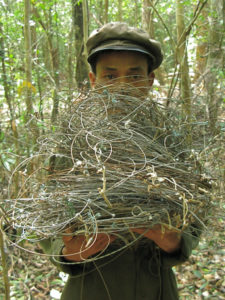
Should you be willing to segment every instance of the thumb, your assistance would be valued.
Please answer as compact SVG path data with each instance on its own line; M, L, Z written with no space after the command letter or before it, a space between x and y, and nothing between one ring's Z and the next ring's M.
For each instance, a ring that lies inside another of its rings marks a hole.
M70 228L66 228L64 233L63 234L62 238L64 242L64 243L68 242L72 240L74 236L74 233L72 229Z

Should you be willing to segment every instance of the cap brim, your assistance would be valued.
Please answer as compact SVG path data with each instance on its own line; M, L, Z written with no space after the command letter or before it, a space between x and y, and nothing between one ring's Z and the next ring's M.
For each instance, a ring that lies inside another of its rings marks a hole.
M150 57L153 62L155 62L155 59L156 58L143 47L135 45L136 44L127 43L127 41L120 41L122 40L115 41L117 40L113 41L113 42L102 45L94 49L91 52L87 59L89 63L96 57L96 55L103 51L111 50L120 51L132 51L142 53Z

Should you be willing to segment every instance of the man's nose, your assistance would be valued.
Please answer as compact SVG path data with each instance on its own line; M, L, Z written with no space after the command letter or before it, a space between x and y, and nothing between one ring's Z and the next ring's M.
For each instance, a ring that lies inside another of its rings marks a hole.
M129 77L127 76L121 76L117 78L117 83L120 84L125 84L129 82Z

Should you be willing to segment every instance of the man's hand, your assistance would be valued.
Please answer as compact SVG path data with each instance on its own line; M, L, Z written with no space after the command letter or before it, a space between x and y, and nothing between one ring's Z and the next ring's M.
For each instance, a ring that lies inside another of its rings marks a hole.
M68 227L64 233L68 234L63 236L63 239L65 246L62 251L62 253L65 259L71 261L78 261L76 262L82 261L95 254L107 248L108 245L115 240L116 237L102 233L100 233L96 235L94 235L87 240L88 239L84 236L86 235L81 235L73 236L71 231Z
M132 231L138 233L138 234L142 234L149 239L153 241L163 250L168 253L172 253L178 250L179 251L181 238L180 231L175 229L169 229L168 226L164 225L157 224L152 228L149 229L145 228L131 228Z

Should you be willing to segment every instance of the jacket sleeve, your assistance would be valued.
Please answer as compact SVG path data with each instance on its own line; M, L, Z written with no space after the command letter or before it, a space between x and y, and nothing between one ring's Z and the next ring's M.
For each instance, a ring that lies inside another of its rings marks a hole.
M201 230L199 226L191 225L193 226L189 226L186 230L184 230L181 236L181 245L179 250L174 253L170 254L163 251L161 253L162 263L162 267L165 268L170 268L174 266L178 265L188 260L189 256L190 256L193 249L196 248L199 242L199 238L201 233Z

